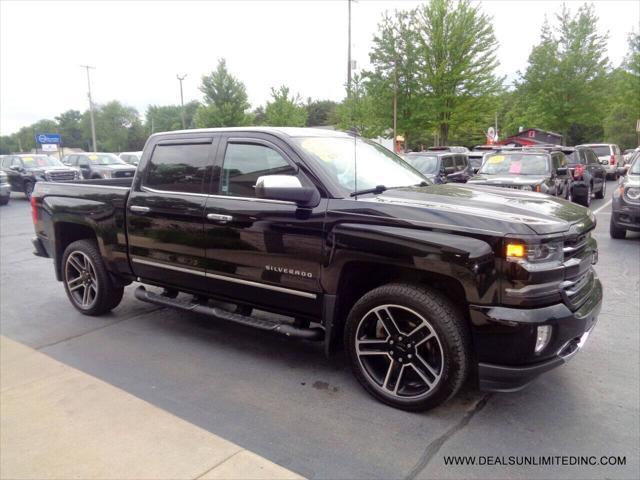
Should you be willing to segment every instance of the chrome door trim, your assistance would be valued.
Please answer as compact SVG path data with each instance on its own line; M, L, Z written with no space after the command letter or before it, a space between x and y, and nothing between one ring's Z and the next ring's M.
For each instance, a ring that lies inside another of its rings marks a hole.
M298 296L306 298L314 299L318 298L316 294L267 284L220 275L197 270L170 265L151 261L131 256L132 262L152 266L159 268L164 268L181 272L193 274L223 281L261 288L265 289Z
M214 221L220 223L226 223L232 221L233 221L233 216L229 215L210 213L208 214L207 215L207 219L211 221Z
M226 195L205 194L199 193L183 192L164 190L158 190L146 186L142 186L141 189L143 192L160 194L182 195L202 197L217 199L233 200L266 203L296 206L296 203L288 201L267 199L255 197L242 197ZM128 190L130 188L122 187L108 187L111 188L124 188Z
M150 207L144 206L133 205L129 207L130 211L140 213L147 213L151 210Z

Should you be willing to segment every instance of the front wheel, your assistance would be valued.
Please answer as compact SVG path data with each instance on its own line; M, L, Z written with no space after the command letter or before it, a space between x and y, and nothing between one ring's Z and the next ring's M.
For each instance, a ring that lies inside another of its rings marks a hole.
M613 214L610 221L610 236L615 239L624 239L626 236L626 229L620 228L616 226L613 219Z
M123 295L124 287L115 285L107 271L95 241L85 239L71 243L65 250L62 260L62 275L66 293L73 306L82 313L86 315L99 315L109 312L119 304Z
M471 352L468 329L460 313L446 297L426 287L407 284L389 284L370 291L355 304L346 321L344 339L351 367L357 379L370 394L379 400L394 407L410 411L422 411L436 407L456 394L468 375Z

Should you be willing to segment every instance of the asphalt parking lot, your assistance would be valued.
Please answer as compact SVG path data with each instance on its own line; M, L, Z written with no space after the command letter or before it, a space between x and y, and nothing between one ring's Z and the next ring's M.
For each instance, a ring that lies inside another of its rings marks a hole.
M214 433L308 478L640 478L640 388L640 234L629 233L626 240L613 240L609 237L610 197L592 202L598 219L599 264L595 267L604 285L604 304L598 323L583 351L568 364L544 375L523 391L509 394L488 394L468 388L446 406L419 415L392 409L373 400L358 385L341 356L329 360L324 357L321 345L297 341L138 302L133 297L133 286L127 289L123 303L110 314L99 318L81 316L67 301L62 285L55 280L51 261L33 256L30 239L33 234L29 204L22 195L12 194L10 205L0 208L0 333L71 366L99 378L177 416ZM626 466L445 466L446 455L507 456L569 455L588 456L626 456ZM609 182L608 191L613 191L616 182Z

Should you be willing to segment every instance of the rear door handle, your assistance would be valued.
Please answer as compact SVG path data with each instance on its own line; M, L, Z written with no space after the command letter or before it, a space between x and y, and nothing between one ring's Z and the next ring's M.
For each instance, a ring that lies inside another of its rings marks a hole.
M140 206L132 205L134 206L130 206L130 211L138 213L148 213L151 209L148 207L144 206Z
M213 221L220 223L225 223L229 222L233 220L233 217L229 215L225 215L219 214L209 213L211 214L207 214L207 219Z

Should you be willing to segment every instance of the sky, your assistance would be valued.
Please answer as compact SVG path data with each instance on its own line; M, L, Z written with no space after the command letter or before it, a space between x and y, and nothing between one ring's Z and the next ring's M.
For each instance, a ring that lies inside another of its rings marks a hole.
M183 83L185 102L203 98L198 88L202 76L215 68L218 59L225 57L229 71L245 83L252 109L269 100L271 88L285 84L303 98L342 100L347 70L347 0L309 1L42 1L0 0L0 134L7 135L42 118L51 118L68 109L84 110L88 109L86 72L80 65L92 65L91 82L94 104L117 100L134 107L143 115L148 105L180 104L178 75L187 75ZM563 4L557 1L480 0L481 9L492 17L498 43L499 74L511 81L526 68L528 55L537 42L545 15L552 20ZM614 66L619 65L627 51L627 34L640 28L640 2L636 0L602 0L594 2L600 33L609 33L608 56ZM368 67L368 55L378 22L385 11L414 7L421 2L360 0L352 4L352 56L359 70ZM575 11L583 2L567 1L568 7Z

